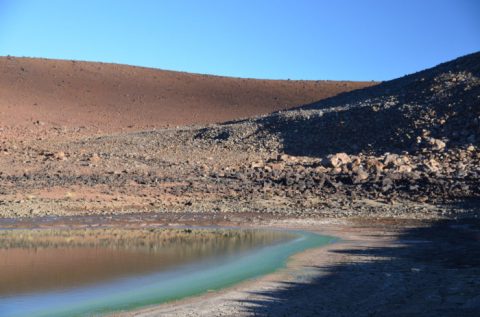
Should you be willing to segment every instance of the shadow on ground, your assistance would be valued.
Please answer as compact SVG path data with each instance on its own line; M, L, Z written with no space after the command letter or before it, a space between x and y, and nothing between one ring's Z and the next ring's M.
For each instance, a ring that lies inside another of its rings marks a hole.
M298 156L322 157L332 153L345 152L349 154L368 152L378 155L386 153L416 152L421 146L416 139L427 131L430 137L448 140L448 145L456 147L478 142L478 129L473 120L480 115L480 109L477 105L480 88L476 83L480 75L480 53L475 53L429 69L370 87L340 94L324 100L297 108L306 111L294 114L293 110L278 116L268 116L258 121L266 135L276 134L283 142L283 151L287 154Z
M480 316L480 219L478 218L479 204L474 209L459 220L452 219L433 222L423 227L412 227L401 230L394 246L370 248L340 249L332 252L355 257L355 262L323 267L305 268L305 270L317 270L322 272L321 276L302 283L286 283L279 290L254 293L254 300L242 301L248 314L258 316Z

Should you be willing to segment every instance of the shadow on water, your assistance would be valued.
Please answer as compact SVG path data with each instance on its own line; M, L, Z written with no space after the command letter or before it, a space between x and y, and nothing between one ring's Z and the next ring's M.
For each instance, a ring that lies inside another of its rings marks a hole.
M254 293L254 299L243 301L244 307L248 313L257 316L480 316L480 220L478 216L479 206L477 201L475 208L459 220L451 219L432 222L425 226L406 228L400 231L393 246L332 250L333 253L357 257L358 261L333 265L324 267L305 268L323 273L312 281L297 283L285 283L277 290Z

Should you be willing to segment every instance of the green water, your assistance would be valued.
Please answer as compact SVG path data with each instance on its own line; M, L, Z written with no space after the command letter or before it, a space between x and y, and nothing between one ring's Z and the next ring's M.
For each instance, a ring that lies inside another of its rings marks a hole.
M237 247L229 248L230 252L219 252L196 261L181 262L177 265L159 268L157 272L148 271L148 273L128 275L96 283L53 290L38 291L0 296L0 316L7 317L21 317L25 316L34 317L86 316L99 315L115 311L128 310L196 295L212 290L218 290L245 280L265 275L285 266L287 259L292 255L307 249L321 246L332 242L333 238L305 232L285 232L284 239L273 241L270 245L251 243L247 249Z

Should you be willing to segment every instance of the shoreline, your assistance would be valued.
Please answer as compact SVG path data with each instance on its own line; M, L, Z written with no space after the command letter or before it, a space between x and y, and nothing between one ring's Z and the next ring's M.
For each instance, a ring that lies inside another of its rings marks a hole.
M478 246L480 239L480 221L473 212L470 217L440 218L427 220L384 218L377 219L293 218L276 219L274 215L254 219L249 213L226 217L219 217L215 213L200 215L191 213L179 215L152 214L121 216L107 218L93 217L82 217L16 221L0 224L7 227L39 228L92 228L113 227L132 228L219 227L223 226L252 228L302 230L341 238L339 242L301 252L289 258L286 267L273 273L220 290L167 303L146 307L131 311L115 312L109 315L121 317L178 316L368 316L376 315L407 316L415 315L430 316L476 316L480 306L478 291L480 284L480 250Z
M320 220L292 220L270 221L256 227L304 230L337 237L342 241L317 248L307 250L290 257L285 268L253 280L249 280L225 289L168 303L143 308L132 311L114 313L108 316L123 317L180 316L348 316L369 316L373 314L399 316L419 315L426 316L475 316L480 306L478 291L480 272L476 264L479 253L462 245L472 243L471 249L480 238L480 223L471 219L426 221L385 219L374 221L326 219ZM465 241L465 235L473 234L474 239ZM446 258L453 263L445 263Z
M295 224L292 218L285 223L277 223L273 221L269 224L244 226L244 228L272 229L277 230L299 230L329 236L339 240L320 247L311 248L290 256L285 266L269 274L244 281L226 288L165 303L123 312L115 312L106 316L115 317L126 317L137 316L141 317L156 316L209 316L216 316L230 314L237 316L243 316L242 305L233 304L229 305L228 303L250 300L256 297L253 293L260 291L281 289L283 283L296 283L306 279L321 276L322 272L305 272L305 266L317 265L321 264L328 265L337 260L328 256L331 251L354 247L359 241L368 242L364 240L359 240L359 234L352 231L350 221L326 220L307 220L307 225ZM316 224L323 225L322 229L315 229Z

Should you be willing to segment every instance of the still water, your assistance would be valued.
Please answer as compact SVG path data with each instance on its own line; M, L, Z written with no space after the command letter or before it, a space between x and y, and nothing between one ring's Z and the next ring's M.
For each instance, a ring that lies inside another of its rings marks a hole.
M209 230L146 231L105 231L73 232L65 231L49 232L38 230L34 232L24 231L0 231L0 316L6 317L41 316L85 316L100 315L114 311L127 310L177 299L229 286L244 280L272 272L285 265L287 258L294 253L331 242L332 238L309 233L266 230Z

